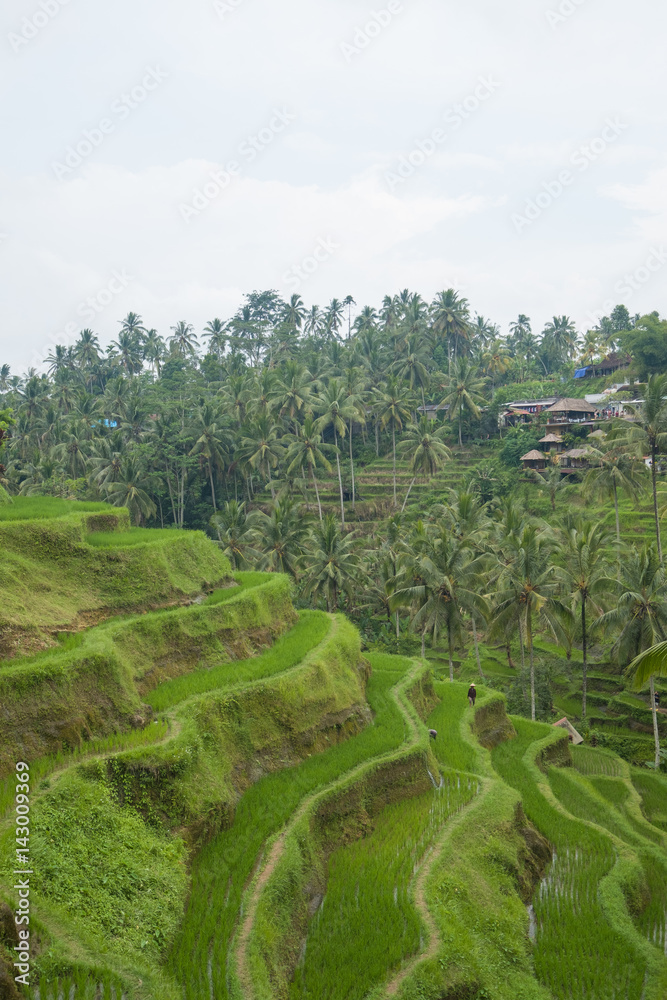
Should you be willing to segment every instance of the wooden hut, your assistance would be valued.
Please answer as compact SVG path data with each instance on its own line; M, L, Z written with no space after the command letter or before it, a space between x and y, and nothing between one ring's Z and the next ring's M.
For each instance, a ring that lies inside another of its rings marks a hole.
M532 469L538 471L543 471L546 467L547 458L543 453L535 449L533 449L519 459L522 461L524 470Z

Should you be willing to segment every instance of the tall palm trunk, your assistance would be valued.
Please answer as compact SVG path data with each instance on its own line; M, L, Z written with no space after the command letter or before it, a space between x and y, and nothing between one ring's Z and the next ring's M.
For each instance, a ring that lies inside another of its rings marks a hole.
M334 434L336 451L337 469L339 484L341 511L341 517L342 525L345 525L344 503L343 496L343 491L340 464L340 456L337 444L337 433L334 425Z
M660 765L660 742L656 708L655 701L655 680L654 675L651 675L650 680L650 694L653 725L655 745L655 768L658 769Z
M482 669L478 643L476 624L476 619L474 613L471 614L473 634L474 646L477 665L479 674L482 679L485 679Z
M451 631L452 630L448 629L448 648L449 670L449 675L450 683L453 683L454 678L453 652L451 635Z
M534 659L532 629L532 618L529 603L526 610L526 626L529 654L530 677L531 699L531 718L534 722L536 717L535 708L535 684Z
M421 658L424 662L425 654L425 630L426 632L425 626L423 626L421 636Z
M582 719L586 718L587 681L587 644L586 597L583 595L582 600L581 615L582 635L583 669L582 692Z
M460 407L459 409L458 432L459 442L459 447L462 448L462 412Z
M217 511L216 502L216 497L213 476L213 472L211 464L209 462L209 473L211 489L212 496L212 500L214 511L215 512Z
M393 461L393 497L394 509L396 509L397 505L396 471L396 453L395 430L395 423L392 426L392 439Z
M413 477L407 492L401 509L401 513L403 513L409 496L413 486L416 480L416 477Z
M319 515L320 522L322 523L323 519L320 498L316 480L314 472L314 468L315 467L311 466L311 472L312 478L317 500Z
M652 484L653 500L656 535L659 557L662 561L662 549L658 511L657 496L657 475L656 464L657 450L655 441L651 441L651 458Z
M349 423L350 443L349 447L351 472L352 490L352 510L355 511L355 480L353 458L352 435L352 419Z

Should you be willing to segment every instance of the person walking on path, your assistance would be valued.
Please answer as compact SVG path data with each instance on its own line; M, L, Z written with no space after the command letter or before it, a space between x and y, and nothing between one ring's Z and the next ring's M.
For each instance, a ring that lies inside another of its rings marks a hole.
M476 689L475 684L476 683L472 682L469 688L468 693L468 698L470 706L474 708L476 696Z

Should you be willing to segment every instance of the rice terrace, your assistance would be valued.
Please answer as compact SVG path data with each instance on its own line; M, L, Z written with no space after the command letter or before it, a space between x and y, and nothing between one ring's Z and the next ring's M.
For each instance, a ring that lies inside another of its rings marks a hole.
M200 354L192 329L178 328L152 368L140 316L128 315L118 350L134 351L136 371L123 370L122 352L104 361L85 330L71 367L3 382L0 506L0 997L4 1000L604 1000L663 1000L667 995L667 778L665 772L667 587L663 556L664 454L667 449L667 378L648 364L643 347L665 323L654 315L634 319L620 305L590 340L593 362L574 368L583 348L567 317L556 317L536 340L524 315L504 342L470 318L467 303L451 288L429 307L407 292L388 302L382 316L367 308L341 340L342 313L335 301L315 332L305 332L299 297L282 304L268 291L260 304L276 321L269 343L246 342L259 303L251 295L239 318L209 323L209 353ZM527 358L536 350L549 377L525 380Z

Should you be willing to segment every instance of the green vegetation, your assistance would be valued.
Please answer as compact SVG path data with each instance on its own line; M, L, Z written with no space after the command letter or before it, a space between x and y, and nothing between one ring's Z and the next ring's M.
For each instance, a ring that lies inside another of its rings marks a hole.
M326 892L314 920L310 923L304 962L298 966L290 991L290 997L312 1000L361 1000L373 986L404 960L419 952L422 932L421 922L411 900L409 890L414 874L448 819L462 808L474 793L470 778L463 782L455 774L448 774L439 788L413 799L387 806L373 822L372 833L353 845L336 849L330 857Z
M402 679L411 664L406 659L373 656L373 670L367 689L367 699L374 713L373 725L358 735L307 759L299 767L281 771L263 778L251 786L238 804L232 826L206 845L196 858L192 873L192 889L184 922L170 954L168 966L181 985L187 1000L209 997L211 987L220 998L228 997L228 955L231 938L238 919L244 889L264 843L286 823L304 798L364 761L399 747L404 738L404 720L391 692L393 686Z
M242 660L237 660L202 671L196 671L163 683L147 696L147 702L156 711L161 712L195 695L233 685L239 685L257 678L267 678L296 666L317 645L323 640L330 630L331 624L329 617L318 610L301 612L297 624L288 632L277 640L265 653Z
M157 545L176 541L180 536L176 531L168 529L148 529L135 527L123 532L90 532L85 538L86 543L98 548L126 548L141 545Z

